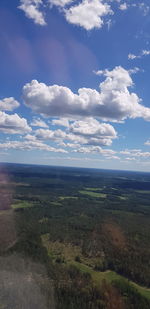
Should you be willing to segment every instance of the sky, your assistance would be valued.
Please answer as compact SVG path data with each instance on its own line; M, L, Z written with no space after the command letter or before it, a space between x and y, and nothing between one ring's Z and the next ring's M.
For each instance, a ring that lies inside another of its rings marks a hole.
M99 168L145 171L150 172L150 4L148 0L20 0L0 0L0 162L5 162Z

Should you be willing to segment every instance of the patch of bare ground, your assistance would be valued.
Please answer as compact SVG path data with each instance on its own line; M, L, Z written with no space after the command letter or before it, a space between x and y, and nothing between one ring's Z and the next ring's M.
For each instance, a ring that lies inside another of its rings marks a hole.
M107 223L103 223L102 228L103 233L107 235L107 237L112 244L120 249L126 249L127 247L127 242L126 238L122 229L117 223L113 222L105 222Z
M102 293L105 303L105 308L108 309L125 309L126 307L122 298L120 294L117 289L110 284L108 283L104 280L101 287L102 291Z

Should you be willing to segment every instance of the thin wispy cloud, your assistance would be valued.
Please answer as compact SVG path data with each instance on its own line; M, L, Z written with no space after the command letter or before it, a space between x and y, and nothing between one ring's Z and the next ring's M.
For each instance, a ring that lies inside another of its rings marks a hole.
M149 56L150 54L150 50L142 50L139 54L135 55L136 54L130 53L128 54L128 58L129 60L140 59L146 56Z

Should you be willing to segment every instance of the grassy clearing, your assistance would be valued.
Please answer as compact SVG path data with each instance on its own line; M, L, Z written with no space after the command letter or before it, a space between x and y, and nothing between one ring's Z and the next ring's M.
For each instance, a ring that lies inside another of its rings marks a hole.
M88 191L85 190L81 190L83 191L79 191L80 194L87 195L91 197L98 198L106 198L107 196L107 194L94 192L90 191L86 190Z
M56 206L62 206L62 204L60 202L54 201L50 203L53 205Z
M41 237L43 245L45 246L48 252L48 254L54 261L58 258L62 259L63 260L68 263L69 263L74 260L76 256L81 256L81 251L80 247L67 243L62 243L58 241L52 242L49 238L49 234L44 234L46 235L42 235Z
M21 201L21 202L14 204L13 204L10 206L14 209L22 208L33 207L34 205L35 204L25 201Z
M131 285L132 286L137 289L139 293L149 299L150 299L150 289L141 286L135 283L112 271L108 270L104 272L101 272L95 271L91 268L90 267L78 262L73 262L73 266L74 265L81 271L87 273L89 273L91 276L96 285L98 285L99 286L104 279L110 283L111 283L116 280L123 280L129 282Z
M150 190L135 190L134 192L142 194L150 194Z
M73 199L77 200L78 198L79 197L71 196L60 196L59 199L62 200L69 199Z
M142 293L140 294L146 297L146 298L150 299L150 289L149 289L145 287L140 286L137 284L133 282L130 283L137 289L139 293Z
M134 216L136 215L135 212L130 211L126 211L123 209L121 210L111 210L111 213L115 215L115 214L120 215Z
M86 260L82 255L81 248L72 244L66 243L62 243L58 241L52 242L49 238L49 234L44 234L46 235L41 236L42 242L45 247L46 247L48 254L52 259L55 263L56 262L58 258L66 263L66 265L73 265L77 267L81 272L88 273L90 274L94 283L98 286L102 283L103 279L111 283L116 280L125 280L125 281L130 283L133 287L137 289L140 294L150 299L150 289L141 286L127 279L113 271L108 270L103 272L93 270L92 266L91 264L91 267L85 264L90 264L90 260ZM81 259L82 263L75 261L75 259L78 255ZM92 260L91 263L92 264Z
M11 185L19 186L26 187L30 187L30 184L29 183L21 182L11 182Z
M85 187L84 189L88 191L100 191L104 189L102 188L97 188Z
M129 199L125 196L119 196L117 197L121 200L126 200Z

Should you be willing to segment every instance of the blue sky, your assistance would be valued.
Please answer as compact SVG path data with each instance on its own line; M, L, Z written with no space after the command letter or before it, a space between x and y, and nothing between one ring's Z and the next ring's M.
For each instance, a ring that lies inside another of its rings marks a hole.
M150 171L150 89L149 85L150 73L150 8L149 1L123 0L81 0L77 1L65 0L1 0L0 5L0 125L0 161L5 162L27 163L72 166Z

